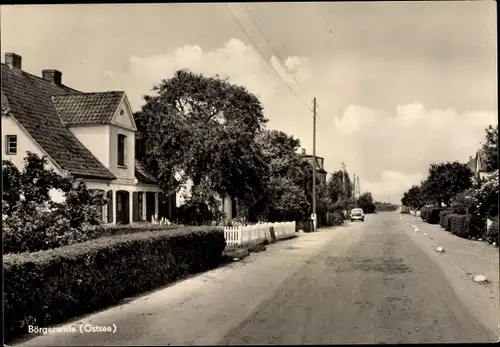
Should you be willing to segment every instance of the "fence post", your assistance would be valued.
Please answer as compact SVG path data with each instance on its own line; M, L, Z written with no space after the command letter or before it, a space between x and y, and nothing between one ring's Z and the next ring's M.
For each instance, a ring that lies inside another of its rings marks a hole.
M238 228L237 226L238 234L238 244L241 245L243 244L243 229L240 225Z

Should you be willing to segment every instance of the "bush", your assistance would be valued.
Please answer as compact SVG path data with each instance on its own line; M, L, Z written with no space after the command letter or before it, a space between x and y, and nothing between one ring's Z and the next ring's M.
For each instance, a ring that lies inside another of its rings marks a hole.
M61 323L72 317L88 313L117 303L124 298L155 288L173 281L184 275L215 267L220 263L225 245L224 235L221 229L192 227L175 230L129 234L102 238L64 247L33 253L12 254L4 256L4 325L6 338L11 339L27 331L27 324L43 326Z
M474 189L470 189L463 192L459 193L452 199L451 208L453 214L466 214L470 211L469 210L473 203L473 198L475 194L475 190Z
M451 233L451 218L453 214L449 213L450 214L446 214L443 219L444 220L443 224L446 231L450 231Z
M428 213L429 207L427 206L425 206L420 209L420 216L424 222L425 220L426 222Z
M487 242L491 242L489 243L495 242L497 246L498 246L500 242L499 233L499 217L497 216L493 221L492 225L488 228L486 233L485 233L484 238Z
M336 211L332 213L332 224L333 226L337 226L343 224L344 220L344 216L342 212L340 211Z
M451 210L447 209L443 209L443 210L439 212L439 223L441 227L446 229L447 224L445 217L446 216L452 213Z
M445 209L441 208L443 207L432 207L427 211L426 220L429 224L438 224L440 221L440 212Z
M469 237L469 230L470 216L466 215L452 214L450 218L451 220L451 232L457 236L466 238Z
M92 192L88 190L84 182L73 181L66 177L60 176L51 169L46 168L47 158L28 152L21 172L8 161L3 161L3 174L2 181L4 189L2 193L3 199L3 231L4 253L21 252L29 251L34 252L85 241L99 236L102 229L99 224L98 209L107 202L102 192ZM58 203L53 201L50 196L50 191L54 189L61 191L65 198L64 203Z

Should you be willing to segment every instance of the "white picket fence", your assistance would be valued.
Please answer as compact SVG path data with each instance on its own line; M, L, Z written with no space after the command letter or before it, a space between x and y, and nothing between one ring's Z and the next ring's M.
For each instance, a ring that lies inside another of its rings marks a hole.
M262 242L266 240L271 241L270 227L273 227L276 239L280 239L288 237L295 234L296 230L296 222L281 222L279 223L266 223L246 226L224 227L224 233L227 245L239 245L257 242Z

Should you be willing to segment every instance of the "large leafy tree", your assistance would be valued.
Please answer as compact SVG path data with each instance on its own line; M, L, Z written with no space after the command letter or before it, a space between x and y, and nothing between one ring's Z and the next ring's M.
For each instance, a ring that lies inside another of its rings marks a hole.
M364 213L374 213L375 211L375 206L373 198L371 193L370 192L366 192L362 194L361 194L359 198L357 200L357 205L358 207L363 209Z
M343 172L341 169L332 173L327 183L327 190L329 199L330 199L336 208L343 209L347 209L349 202L352 198L353 189L353 185L348 172Z
M254 212L265 210L265 215L269 220L300 219L308 212L310 204L310 200L308 196L309 180L307 176L308 172L307 167L296 152L300 145L300 141L281 131L273 130L267 130L258 135L258 143L261 149L264 161L268 168L267 193L259 203L253 209Z
M493 172L498 170L498 125L494 127L490 125L486 130L486 140L482 147L482 150L485 155L485 168L487 172Z
M422 185L422 194L426 199L429 202L440 205L442 203L449 205L453 197L458 193L472 187L472 172L467 165L457 162L446 162L448 163L431 164L427 178Z
M258 98L243 87L232 84L218 76L208 77L185 70L179 70L172 78L164 80L153 88L155 94L144 97L145 103L141 111L135 114L138 129L137 154L145 163L148 169L159 179L161 187L164 191L171 191L188 180L192 180L194 195L208 195L216 193L220 196L237 199L240 208L246 210L260 199L265 192L265 182L267 171L260 148L256 143L255 137L261 132L266 121L263 114L263 108Z
M421 208L425 203L422 198L422 196L421 187L417 185L413 185L408 191L404 193L404 195L402 199L402 205L416 209L417 209Z

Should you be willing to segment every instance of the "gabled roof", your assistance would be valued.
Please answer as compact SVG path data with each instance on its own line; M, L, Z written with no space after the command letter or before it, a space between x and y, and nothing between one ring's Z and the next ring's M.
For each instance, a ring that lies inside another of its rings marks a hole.
M61 118L64 124L68 125L87 124L108 124L110 123L124 95L123 91L110 91L112 92L86 93L65 95L53 96L52 98L57 112Z
M156 184L157 180L150 174L147 171L140 161L136 159L135 162L135 176L137 180L143 183L152 184Z
M11 68L1 63L1 99L2 103L6 102L8 109L4 110L2 105L2 112L9 111L9 115L14 117L29 134L60 167L74 175L80 177L108 179L112 180L116 178L111 172L96 159L93 155L75 136L70 130L65 127L56 111L52 98L53 96L78 95L83 93L62 85L57 85L16 68Z
M486 163L486 156L483 150L478 150L476 153L476 159L475 157L476 163L476 169L479 173L480 172L484 171L484 166Z
M467 162L467 167L474 173L476 169L476 159L477 158L473 157Z

